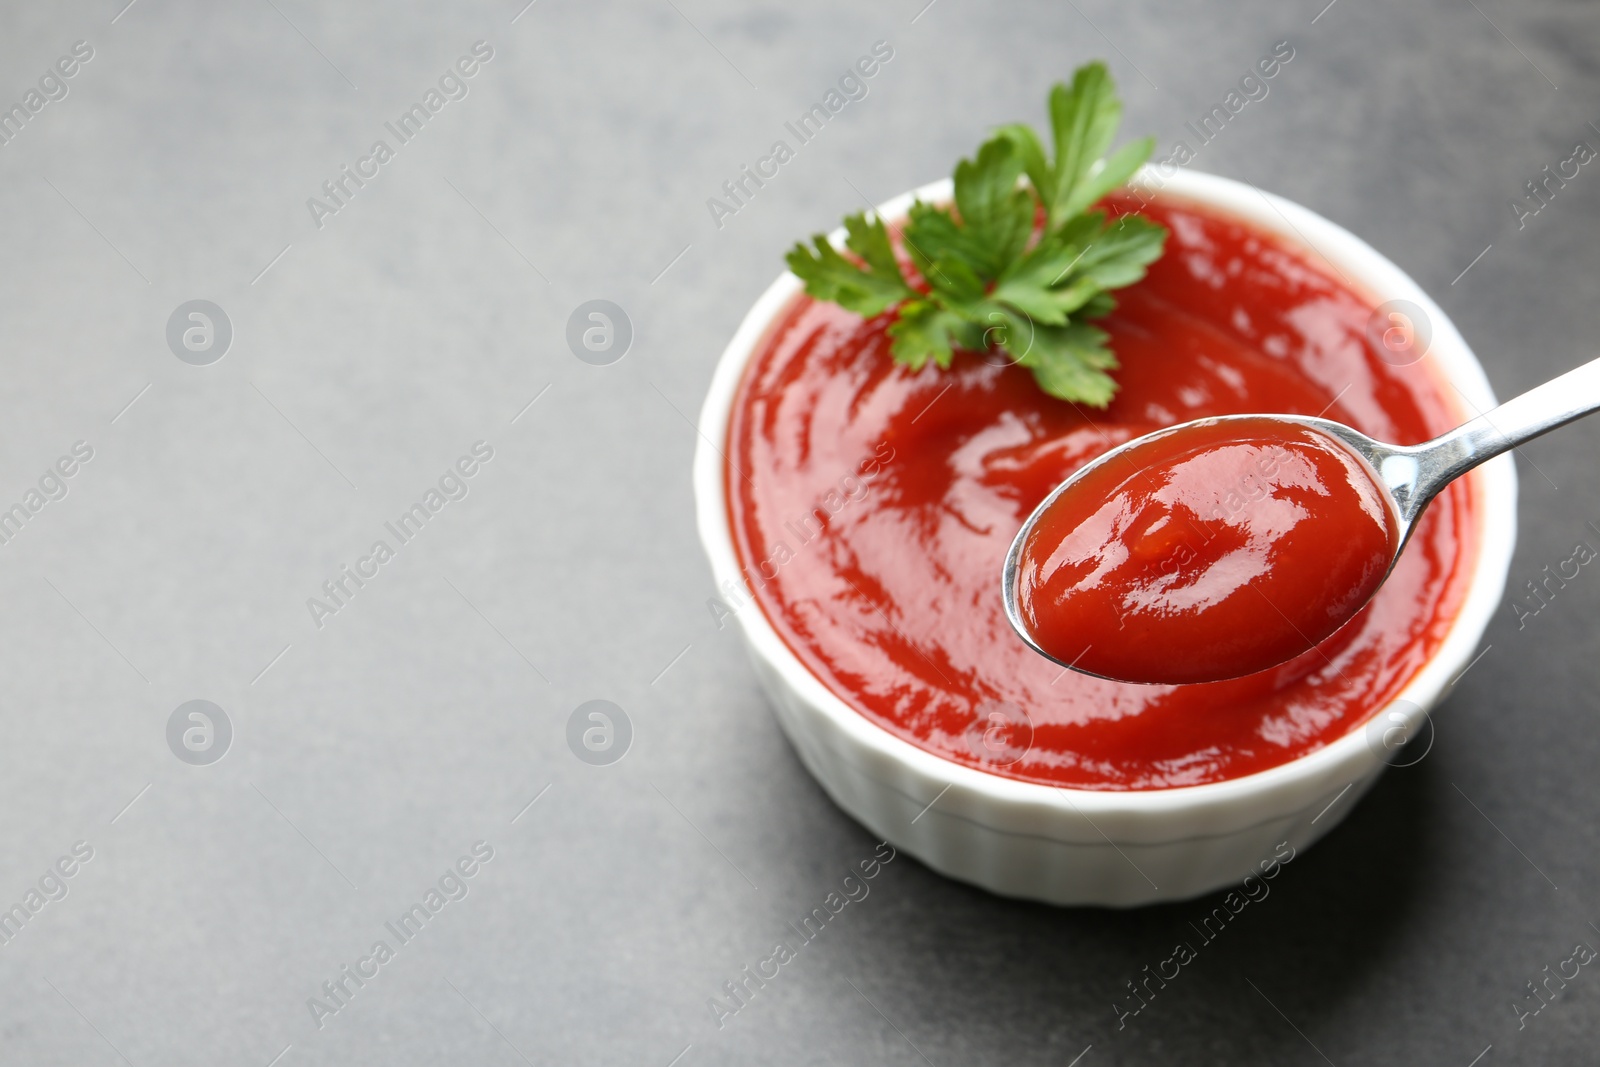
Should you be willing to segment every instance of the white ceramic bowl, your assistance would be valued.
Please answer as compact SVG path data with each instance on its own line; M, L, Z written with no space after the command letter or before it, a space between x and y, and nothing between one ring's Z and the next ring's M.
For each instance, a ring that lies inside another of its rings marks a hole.
M893 735L846 705L794 656L753 601L734 615L780 722L804 763L836 803L875 833L939 872L1002 894L1054 903L1126 906L1193 897L1243 879L1283 841L1302 849L1336 825L1387 765L1374 729L1360 729L1290 762L1252 775L1200 786L1144 791L1088 791L1016 781L946 760ZM1403 299L1420 306L1431 320L1432 340L1426 359L1475 406L1486 411L1496 403L1482 368L1448 317L1409 276L1363 241L1304 207L1228 179L1188 171L1153 180L1161 191L1243 219L1305 250L1312 261L1325 257L1377 301ZM1383 712L1402 714L1413 732L1468 664L1503 593L1515 538L1516 473L1507 454L1477 471L1479 548L1464 603L1439 650ZM694 473L698 528L718 586L743 588L727 515L723 456L731 407L745 367L773 319L803 287L786 272L758 299L720 359L701 413ZM952 193L947 179L894 199L876 210L885 219L901 218L914 198L945 203ZM842 229L831 237L842 246Z

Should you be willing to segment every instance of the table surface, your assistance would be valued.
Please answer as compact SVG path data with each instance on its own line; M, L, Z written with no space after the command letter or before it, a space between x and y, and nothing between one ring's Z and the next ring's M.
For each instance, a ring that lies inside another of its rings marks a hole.
M1600 175L1573 147L1600 144L1600 19L1577 3L1180 3L727 5L707 0L365 4L97 2L9 6L0 17L0 100L28 113L0 154L1 506L25 509L1 554L0 907L21 906L0 944L0 1061L19 1064L783 1064L1558 1063L1593 1059L1600 976L1585 966L1547 1006L1526 988L1599 939L1594 634L1600 576L1585 569L1536 602L1524 584L1600 541L1600 424L1578 425L1521 450L1521 535L1507 596L1421 763L1391 771L1339 829L1287 869L1264 899L1121 1029L1111 1007L1212 902L1113 912L1014 903L944 879L905 857L720 1029L706 1002L823 899L875 841L824 797L775 725L733 628L718 629L691 515L692 422L719 352L794 238L940 175L998 122L1040 118L1046 86L1089 58L1107 57L1126 101L1126 128L1173 144L1281 40L1295 56L1192 164L1301 201L1377 246L1437 297L1507 396L1594 355ZM894 52L841 113L731 216L706 205L878 41ZM633 730L625 760L592 767L568 747L568 719L589 699L613 701ZM595 298L623 308L634 337L620 362L585 363L567 343L568 318ZM404 941L389 928L433 889L442 907ZM386 531L418 501L439 511L403 541ZM1524 183L1566 166L1536 215Z

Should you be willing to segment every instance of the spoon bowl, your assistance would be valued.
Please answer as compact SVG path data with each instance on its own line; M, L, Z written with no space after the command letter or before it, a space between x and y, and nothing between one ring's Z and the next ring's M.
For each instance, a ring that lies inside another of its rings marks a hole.
M1113 448L1060 483L1031 514L1009 547L1001 577L1007 620L1030 648L1065 668L1116 681L1155 684L1217 681L1267 670L1312 649L1360 611L1396 563L1422 511L1447 484L1490 458L1600 408L1599 359L1566 373L1426 443L1408 446L1380 442L1336 420L1294 415L1229 415L1197 420L1164 429ZM1269 518L1229 523L1249 545L1224 541L1191 567L1193 531L1210 543L1215 533L1198 528L1194 499L1221 494L1213 472L1190 459L1210 450L1258 448L1264 426L1293 437L1319 440L1354 460L1308 492L1302 464L1266 494L1276 507ZM1331 513L1335 530L1294 544L1295 531L1317 524L1319 507ZM1380 500L1389 532L1385 546L1372 538L1373 498ZM1114 467L1131 464L1135 473L1119 482ZM1154 479L1145 472L1176 456ZM1338 525L1353 514L1349 539ZM1344 519L1329 501L1344 500ZM1127 488L1137 478L1145 484L1137 493Z

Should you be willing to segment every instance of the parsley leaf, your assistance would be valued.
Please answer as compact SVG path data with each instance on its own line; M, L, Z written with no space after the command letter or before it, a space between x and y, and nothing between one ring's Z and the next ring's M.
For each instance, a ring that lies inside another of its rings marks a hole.
M921 284L907 280L882 220L859 213L846 218L848 259L820 235L788 252L787 263L814 298L831 301L865 317L896 312L888 331L893 359L916 371L932 363L948 369L955 350L1004 350L1051 395L1097 407L1108 405L1117 387L1109 372L1119 367L1104 331L1086 324L1116 307L1108 291L1135 283L1162 252L1166 229L1134 213L1112 220L1088 209L1132 175L1153 150L1154 138L1139 139L1105 157L1121 119L1121 106L1104 63L1094 62L1076 70L1071 84L1055 84L1048 100L1054 156L1048 159L1036 133L1025 125L1005 125L955 168L953 205L913 203L900 236Z
M931 358L942 370L950 367L952 356L952 341L966 325L960 318L933 301L917 299L903 305L895 321L889 329L895 361L919 371Z
M1130 143L1107 159L1102 159L1120 123L1122 108L1105 65L1096 61L1076 70L1071 87L1059 83L1053 87L1048 102L1056 154L1053 162L1046 160L1035 133L1025 125L1010 125L999 131L1018 145L1030 180L1048 214L1051 227L1085 210L1114 188L1124 183L1148 156L1154 146L1154 138L1144 138Z
M863 261L859 265L844 258L822 234L814 237L816 252L812 253L803 243L797 243L786 258L791 270L806 283L806 290L815 298L836 303L864 317L874 317L900 302L919 296L903 278L883 222L875 218L869 222L862 213L845 219L848 235L845 246Z

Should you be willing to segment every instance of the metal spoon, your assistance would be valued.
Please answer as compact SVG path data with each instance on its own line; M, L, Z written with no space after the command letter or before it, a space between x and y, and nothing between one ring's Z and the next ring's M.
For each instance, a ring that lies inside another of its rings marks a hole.
M1410 447L1379 442L1341 423L1323 418L1287 415L1236 415L1197 420L1155 432L1162 435L1178 435L1188 428L1240 420L1276 419L1311 429L1337 441L1366 461L1374 484L1388 495L1398 527L1391 570L1422 511L1446 485L1484 462L1567 423L1600 410L1600 360L1592 361L1534 388L1428 442ZM1023 524L1007 553L1002 576L1002 592L1007 618L1026 644L1051 661L1086 674L1093 674L1050 654L1038 644L1023 621L1018 602L1018 577L1023 548L1038 521L1057 499L1070 491L1086 474L1145 442L1153 433L1114 448L1079 470L1052 491Z

